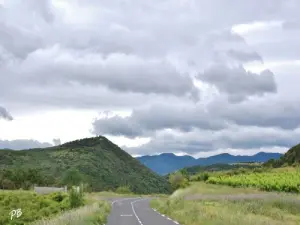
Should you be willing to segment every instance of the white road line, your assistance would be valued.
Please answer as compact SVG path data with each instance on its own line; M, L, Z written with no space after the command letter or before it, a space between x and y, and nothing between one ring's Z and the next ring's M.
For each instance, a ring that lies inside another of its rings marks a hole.
M154 212L155 212L161 216L169 220L178 225L180 225L177 221L170 219L172 218L167 217L163 214L160 214L157 210L152 208Z
M143 225L143 224L137 214L134 208L134 203L139 202L137 201L148 200L146 199L141 199L131 202L132 210L135 216L140 224Z

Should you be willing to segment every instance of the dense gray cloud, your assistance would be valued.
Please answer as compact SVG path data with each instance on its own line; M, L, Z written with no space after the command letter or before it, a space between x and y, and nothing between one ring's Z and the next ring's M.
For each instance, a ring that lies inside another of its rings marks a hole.
M245 52L233 50L229 50L227 53L229 57L231 57L238 60L242 62L247 62L258 61L262 62L263 61L261 56L256 52Z
M202 105L196 106L189 104L180 104L182 105L174 104L162 103L160 104L152 105L148 107L141 108L133 111L132 115L124 118L117 116L106 118L100 118L95 120L93 124L94 132L95 134L99 134L122 135L130 137L147 136L158 130L165 129L176 129L187 132L196 127L201 127L202 129L215 130L226 128L226 121L218 118L212 119L209 113L205 112L201 106Z
M274 7L267 2L260 3L265 10L261 10L253 3L241 4L237 2L233 4L241 10L235 10L226 3L218 1L221 8L216 10L214 4L203 1L196 1L175 2L171 1L151 3L132 1L128 1L121 6L115 3L90 1L78 2L70 5L66 0L64 8L58 8L49 1L39 1L33 0L22 2L15 0L5 4L1 15L2 19L0 45L3 49L1 56L5 58L1 73L8 75L0 79L0 100L16 105L18 100L22 95L22 104L31 103L36 105L40 103L58 106L59 93L72 90L68 95L71 100L66 99L65 105L70 105L80 108L91 103L88 96L84 97L73 89L83 89L90 93L90 86L96 86L93 96L100 97L102 93L96 90L106 87L122 96L124 92L132 92L146 94L166 94L180 97L186 95L195 100L199 99L199 94L189 75L190 70L185 66L193 60L196 70L201 70L202 66L210 62L216 52L225 50L241 44L244 51L249 47L241 36L228 31L233 24L250 21L255 19L274 18L271 14L266 15L265 8ZM217 20L220 11L227 12L231 16ZM283 16L286 9L274 9L277 16ZM82 99L71 105L72 97ZM248 11L257 11L255 18ZM168 7L166 13L158 9ZM45 101L50 95L54 96L49 101ZM178 11L184 17L177 17ZM35 94L38 88L39 95ZM153 98L149 95L148 100ZM83 15L79 17L73 15Z
M0 106L0 120L2 118L8 120L13 120L13 118L8 111L4 108Z
M133 138L133 137L142 136L144 132L144 131L140 125L135 123L132 121L121 118L123 117L116 116L111 117L113 118L105 119L107 118L101 119L96 119L93 123L93 133L98 135L102 135L109 134L115 136L120 136L122 135Z
M175 97L177 96L152 94L147 95L140 93L132 93L128 92L120 94L119 92L114 92L104 87L95 87L89 86L89 88L83 87L80 85L76 84L72 86L59 85L51 87L37 87L32 85L27 87L20 87L21 92L14 92L10 88L2 97L0 94L0 98L5 105L11 109L25 111L29 112L35 110L37 106L45 109L74 108L86 109L103 110L121 110L135 108L140 106L146 103L151 104L160 104L167 101L176 104L181 104L183 100L192 103L191 99L187 96L182 98ZM23 97L29 101L18 102L18 100Z
M11 111L19 115L39 109L65 108L107 110L133 110L132 116L124 118L118 116L96 119L93 124L93 133L98 134L124 135L131 138L140 136L152 138L150 143L140 148L141 152L176 150L189 152L208 151L227 147L236 148L255 148L263 146L287 146L294 143L300 122L298 102L285 90L291 87L291 76L295 77L298 69L286 68L278 74L266 65L285 63L297 60L300 49L299 39L300 33L298 28L300 1L296 0L231 0L204 0L164 1L154 0L104 1L88 0L84 1L34 0L23 1L17 0L9 0L0 9L0 102ZM257 73L247 69L246 64L255 62L265 69ZM12 119L8 112L0 106L0 117ZM168 129L177 132L179 136L163 133ZM300 95L297 88L291 88L294 96ZM40 145L31 140L33 146ZM251 134L248 138L244 130ZM136 148L133 152L138 153L139 149ZM238 30L232 28L240 25Z
M226 129L231 125L247 126L252 126L290 130L300 127L300 107L297 99L291 99L287 101L287 99L270 96L269 98L263 99L258 98L236 104L232 104L223 98L217 99L205 105L198 104L194 105L190 104L182 104L182 105L167 103L154 105L136 110L128 117L121 118L117 116L109 118L100 118L96 120L93 125L95 134L123 135L128 137L149 136L157 131L168 129L175 129L184 132L188 132L194 128L213 132Z
M38 142L40 141L25 139L19 139L17 140L10 140L12 141L6 140L0 140L0 149L6 149L19 150L23 150L35 148L42 148L51 147L52 145L52 144L44 142L45 143Z
M34 51L35 50L41 46L39 42L42 41L35 34L25 30L21 30L16 27L10 26L2 22L2 24L0 21L0 42L5 50L11 53L13 56L23 58L30 52Z
M0 8L0 40L1 46L14 56L18 58L24 59L29 53L46 46L47 42L43 36L43 30L46 29L48 23L54 20L54 16L51 8L51 1L47 0L43 1L31 0L24 2L17 0L12 0L10 1L5 1L4 6ZM44 28L36 29L43 26Z
M228 94L230 100L235 101L239 101L243 100L249 96L254 95L262 96L266 93L276 93L277 89L276 84L274 78L274 74L269 70L262 71L259 75L246 70L241 66L235 68L231 68L221 65L215 65L206 70L202 73L197 76L197 78L203 81L213 85L217 87L220 92Z
M282 25L283 28L289 30L300 29L300 18L299 20L285 21Z
M31 54L19 65L18 69L13 70L13 74L20 74L19 77L29 84L35 84L48 86L58 84L70 85L77 83L84 85L95 86L103 85L115 91L128 92L167 94L171 94L177 96L181 96L188 94L198 99L198 91L194 85L190 77L180 74L170 63L165 60L148 59L144 59L134 55L117 54L112 54L106 57L100 54L78 52L62 49L58 46L54 46L52 49L40 50Z
M214 116L220 117L231 121L236 124L243 126L273 127L275 127L289 130L294 129L300 126L300 107L298 103L297 105L298 99L296 98L291 98L287 100L283 97L273 96L268 97L270 98L262 99L256 99L251 101L245 102L238 104L224 104L224 101L217 101L210 105L208 110L213 113Z
M131 154L157 154L163 152L170 152L191 154L192 155L201 152L207 152L219 149L249 149L270 148L275 146L278 147L288 148L299 143L300 129L286 131L281 129L269 128L249 127L233 126L225 130L213 132L202 130L194 130L188 133L167 132L163 131L156 134L150 142L138 147L125 148Z

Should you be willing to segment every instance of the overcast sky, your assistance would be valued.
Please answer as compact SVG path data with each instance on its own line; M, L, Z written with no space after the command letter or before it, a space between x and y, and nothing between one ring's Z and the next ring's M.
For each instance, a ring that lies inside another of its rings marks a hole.
M164 152L172 152L178 154L188 154L199 157L227 152L236 155L254 154L259 151L274 152L283 152L300 141L300 13L300 0L294 0L114 0L25 0L2 0L0 10L0 148L22 149L55 145L76 139L98 135L104 135L133 155L156 154Z

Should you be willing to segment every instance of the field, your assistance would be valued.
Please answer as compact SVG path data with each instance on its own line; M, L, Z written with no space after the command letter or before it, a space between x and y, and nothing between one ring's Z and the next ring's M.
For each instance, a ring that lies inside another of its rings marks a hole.
M254 187L266 191L290 192L296 193L300 193L300 169L288 170L290 171L282 170L273 170L269 172L255 173L250 173L234 175L233 176L225 175L212 176L208 178L207 182L214 184L218 184L227 185L235 187Z
M169 199L156 199L151 202L151 206L156 209L161 213L166 215L182 224L189 225L199 225L199 221L204 225L221 225L225 224L232 225L283 225L296 225L300 224L300 199L298 195L288 194L283 194L263 192L257 189L251 188L235 188L227 186L208 184L202 182L192 183L190 187L176 191Z

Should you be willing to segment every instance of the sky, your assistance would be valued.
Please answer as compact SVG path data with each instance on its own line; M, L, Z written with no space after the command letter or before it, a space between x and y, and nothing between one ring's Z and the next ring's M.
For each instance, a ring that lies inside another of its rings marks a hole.
M179 155L187 154L196 157L204 157L225 152L235 155L252 155L258 152L284 152L300 141L300 75L300 0L294 0L138 0L25 0L1 0L0 5L0 148L23 149L52 146L78 139L100 135L105 136L132 155L149 155L172 152Z

